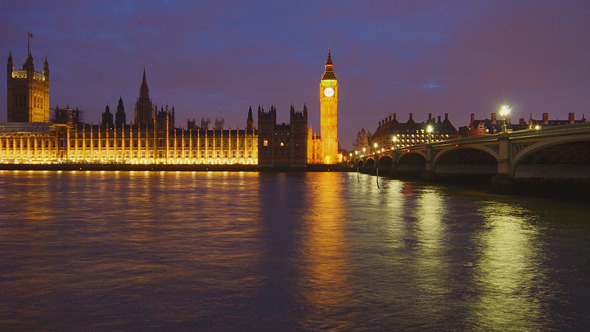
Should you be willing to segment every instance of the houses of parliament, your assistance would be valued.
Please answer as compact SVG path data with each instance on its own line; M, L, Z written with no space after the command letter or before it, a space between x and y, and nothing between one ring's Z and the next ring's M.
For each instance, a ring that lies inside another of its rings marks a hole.
M304 167L311 164L334 164L341 161L341 156L338 152L337 120L338 87L330 50L326 61L324 74L320 82L320 136L314 133L308 123L308 111L305 105L300 113L291 106L289 124L276 124L276 109L273 105L267 112L260 105L257 111L258 129L255 125L252 107L248 111L244 129L223 129L223 120L216 120L213 128L209 120L202 120L199 127L195 120L187 121L186 129L175 127L175 107L155 105L150 98L145 69L136 102L133 122L128 122L122 98L113 112L107 104L99 124L89 124L82 121L81 110L68 108L49 108L49 66L46 58L41 73L35 71L33 58L29 50L21 70L15 70L12 55L7 58L7 123L0 123L0 163L7 164L104 163L129 164L151 164L258 165L268 167Z

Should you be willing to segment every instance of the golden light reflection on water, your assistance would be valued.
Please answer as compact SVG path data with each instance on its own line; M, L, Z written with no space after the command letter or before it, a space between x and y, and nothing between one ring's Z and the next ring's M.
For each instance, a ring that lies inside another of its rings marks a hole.
M474 318L479 326L485 329L491 328L498 329L522 329L526 326L530 326L540 319L541 311L540 304L537 300L533 290L542 282L545 276L541 272L542 268L538 248L533 247L540 244L536 238L536 231L529 225L526 217L528 211L522 209L516 204L495 202L483 205L479 212L485 219L485 227L475 239L480 248L481 256L477 263L475 279L477 280L480 293L478 302L474 307Z
M447 211L444 200L441 193L432 189L423 191L417 198L415 214L417 222L417 233L419 252L416 263L423 277L432 281L424 285L431 291L431 294L435 294L434 300L437 294L446 294L450 291L448 283L448 261L445 256L445 244L442 243L445 232L445 226L443 220ZM438 275L435 279L434 275Z
M309 190L306 199L309 206L304 227L302 231L302 253L304 261L303 271L300 282L302 286L304 303L311 305L312 317L316 317L316 323L322 322L325 318L334 316L337 311L350 300L351 286L347 277L350 273L350 266L345 227L347 208L342 197L342 177L336 173L309 173L310 182L314 186L313 190ZM342 326L346 326L346 322L338 322L338 318L332 321ZM305 327L313 328L313 325Z

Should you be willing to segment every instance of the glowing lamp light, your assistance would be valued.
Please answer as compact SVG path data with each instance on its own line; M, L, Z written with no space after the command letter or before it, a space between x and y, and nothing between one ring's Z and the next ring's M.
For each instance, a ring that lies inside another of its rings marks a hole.
M430 125L427 127L427 132L430 133L434 132L433 131L433 127L434 126Z
M505 132L506 132L506 128L507 116L511 113L511 109L506 105L502 105L500 109L500 114L504 119L504 121L502 127L502 131Z
M540 130L541 128L541 126L540 125L536 125L535 128L535 130Z
M506 105L502 105L504 106L501 106L500 111L500 115L504 117L505 117L509 114L511 113L511 109Z

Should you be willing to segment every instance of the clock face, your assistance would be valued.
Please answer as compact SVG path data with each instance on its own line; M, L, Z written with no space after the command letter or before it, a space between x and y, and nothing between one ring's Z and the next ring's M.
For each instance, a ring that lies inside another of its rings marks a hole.
M332 97L334 94L334 89L330 87L328 87L324 89L324 95L327 97Z

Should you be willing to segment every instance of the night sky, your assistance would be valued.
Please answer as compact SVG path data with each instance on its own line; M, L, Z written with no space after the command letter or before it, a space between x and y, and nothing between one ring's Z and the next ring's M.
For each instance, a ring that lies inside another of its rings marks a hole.
M226 128L245 128L248 106L277 106L279 122L288 122L290 104L300 111L307 104L313 129L319 131L319 84L330 44L339 87L339 137L342 148L350 148L361 127L374 132L379 120L396 111L399 121L406 121L411 111L416 121L424 121L431 112L434 116L448 114L455 127L468 125L470 112L478 118L487 118L505 102L513 108L512 122L531 114L538 120L545 111L553 119L566 119L569 112L590 118L590 0L548 1L541 0L507 1L437 1L118 1L3 1L0 5L1 53L5 62L11 51L18 70L26 58L28 30L35 36L30 41L36 68L41 71L44 58L48 59L50 70L50 107L76 107L83 111L85 121L97 123L107 104L115 108L120 95L124 103L128 122L132 121L144 66L152 99L155 104L176 106L176 125L186 126L186 118L225 117ZM0 121L6 121L6 79L0 81Z

